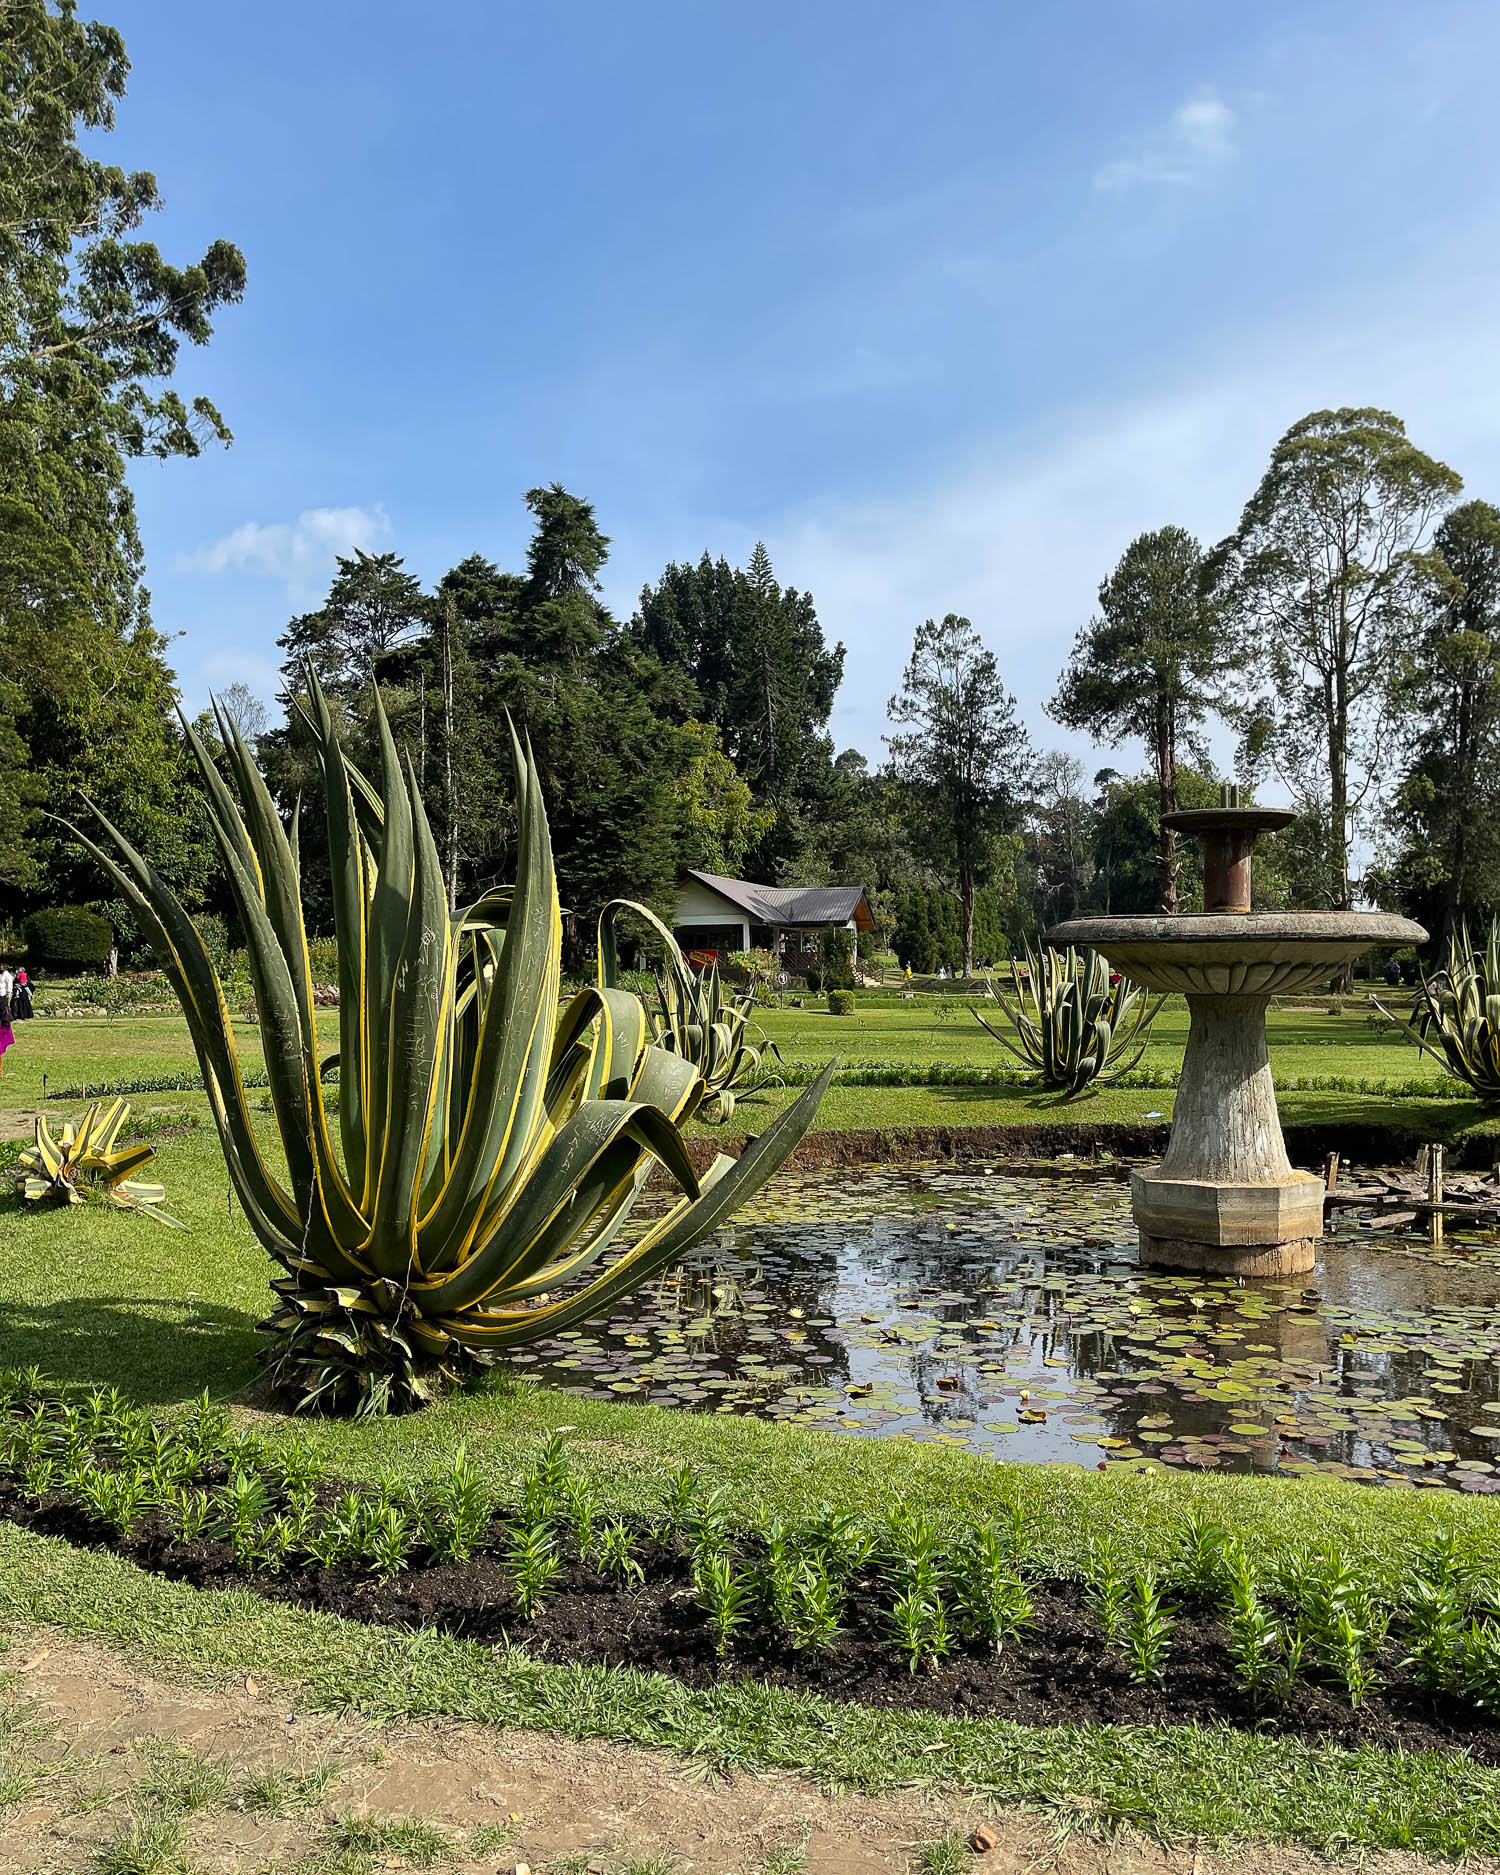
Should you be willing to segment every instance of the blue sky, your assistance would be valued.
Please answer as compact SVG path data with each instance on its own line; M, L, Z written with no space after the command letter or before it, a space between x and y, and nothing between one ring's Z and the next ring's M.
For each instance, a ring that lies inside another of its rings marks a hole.
M325 591L336 550L392 547L428 582L469 551L517 565L527 533L522 491L555 478L593 501L614 544L605 593L621 616L668 560L719 551L740 562L763 536L782 580L813 590L827 631L850 648L834 734L878 757L885 705L921 616L966 611L995 650L1038 741L1080 745L1048 725L1041 708L1098 583L1135 532L1176 520L1211 541L1231 529L1280 431L1309 409L1352 402L1388 406L1479 495L1500 499L1498 8L1438 0L1209 4L1204 0L982 0L516 5L509 0L309 0L226 7L195 0L101 0L135 66L111 156L156 171L169 205L151 231L175 260L222 234L246 250L250 289L179 381L216 398L237 436L230 450L135 472L152 594L190 705L237 678L270 697L279 630Z

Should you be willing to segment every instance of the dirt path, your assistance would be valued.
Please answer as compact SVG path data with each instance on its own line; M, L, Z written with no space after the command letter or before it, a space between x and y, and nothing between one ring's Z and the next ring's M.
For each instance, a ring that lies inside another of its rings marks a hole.
M412 1868L509 1875L522 1863L539 1875L664 1875L663 1865L691 1875L887 1875L920 1869L931 1845L986 1820L982 1804L952 1792L912 1791L876 1799L832 1794L791 1776L705 1784L667 1755L528 1732L504 1734L461 1723L378 1726L350 1717L302 1714L255 1681L216 1691L151 1679L111 1652L38 1633L11 1647L0 1709L0 1871L16 1875L103 1869L126 1875L363 1875ZM935 1875L954 1875L959 1863L980 1875L1311 1875L1329 1865L1307 1852L1268 1849L1228 1858L1059 1836L1048 1819L1004 1814L988 1820L997 1840L989 1854L934 1861ZM1367 1857L1362 1867L1409 1875L1429 1867L1413 1856Z

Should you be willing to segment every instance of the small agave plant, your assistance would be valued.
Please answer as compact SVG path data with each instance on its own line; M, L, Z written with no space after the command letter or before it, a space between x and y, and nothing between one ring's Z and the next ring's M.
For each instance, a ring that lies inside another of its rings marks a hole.
M1014 1039L992 1024L977 1007L971 1010L983 1027L1013 1055L1040 1073L1044 1086L1078 1094L1091 1084L1113 1080L1138 1064L1149 1037L1149 1028L1167 998L1151 1003L1144 992L1122 978L1112 986L1106 961L1091 949L1044 949L1038 957L1027 947L1024 981L1012 967L1013 1001L1006 998L990 979L987 992L1011 1023Z
M143 1142L121 1147L115 1142L131 1108L124 1099L90 1105L76 1123L65 1121L55 1135L46 1116L36 1118L34 1144L21 1155L17 1163L23 1199L34 1203L61 1202L82 1206L92 1197L115 1209L137 1212L178 1228L186 1228L158 1208L166 1195L162 1185L137 1181L131 1176L154 1158L155 1148Z
M716 968L701 974L692 971L668 927L645 905L621 899L607 906L599 927L599 978L601 987L614 987L619 975L615 919L620 912L632 913L650 926L665 947L665 968L657 974L657 1006L653 1013L654 1042L693 1065L703 1077L706 1095L699 1116L712 1123L727 1123L736 1107L736 1095L767 1084L764 1065L768 1057L781 1055L751 1018L753 991L737 996L725 990Z
M1424 973L1415 1026L1392 1013L1373 996L1371 1000L1382 1015L1402 1029L1421 1050L1444 1064L1452 1075L1468 1084L1481 1101L1500 1102L1500 919L1492 919L1484 949L1476 951L1466 926L1460 925L1450 936L1442 969L1430 979Z
M450 912L439 857L409 762L403 767L377 697L378 787L345 760L326 700L310 671L307 716L323 786L339 967L338 1013L318 1009L304 926L296 819L284 826L244 739L221 710L217 719L235 792L190 729L217 846L244 931L280 1153L272 1153L251 1119L225 993L198 930L160 874L105 820L110 851L79 834L129 902L183 1005L232 1180L252 1230L283 1271L264 1331L271 1375L300 1405L370 1412L416 1407L477 1362L565 1330L605 1310L713 1231L775 1172L810 1125L827 1083L827 1073L733 1160L723 1155L698 1175L681 1132L707 1092L696 1064L652 1042L643 1004L608 983L573 996L559 1012L562 928L547 819L534 760L515 740L519 853L514 887ZM657 1166L681 1188L675 1201L627 1235L636 1202ZM321 1025L337 1019L338 1047L329 1050ZM339 1091L336 1123L323 1088L331 1080Z

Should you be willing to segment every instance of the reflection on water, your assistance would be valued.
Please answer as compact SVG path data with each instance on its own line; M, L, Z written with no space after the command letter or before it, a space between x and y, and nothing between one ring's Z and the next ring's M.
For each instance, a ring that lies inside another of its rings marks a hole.
M1500 1491L1500 1239L1452 1238L1436 1253L1419 1237L1388 1237L1345 1223L1311 1277L1244 1283L1140 1270L1123 1184L1027 1179L934 1167L895 1171L782 1175L770 1194L680 1269L637 1295L604 1324L549 1340L511 1365L581 1395L766 1416L861 1434L948 1440L1023 1461L1258 1470L1318 1470L1369 1481Z

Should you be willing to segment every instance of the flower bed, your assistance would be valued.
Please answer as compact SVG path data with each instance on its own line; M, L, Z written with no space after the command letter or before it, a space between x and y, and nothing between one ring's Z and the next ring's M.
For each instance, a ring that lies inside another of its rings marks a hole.
M1095 1543L1086 1580L1042 1576L1028 1565L1026 1527L1016 1518L950 1534L909 1510L876 1525L832 1508L800 1523L733 1524L720 1497L683 1468L655 1518L610 1519L554 1434L502 1504L489 1501L460 1451L422 1481L358 1487L327 1478L301 1448L267 1449L202 1400L181 1424L166 1426L106 1393L67 1402L29 1374L0 1377L0 1517L76 1544L104 1547L150 1571L204 1588L247 1587L267 1599L396 1627L426 1626L501 1646L521 1641L537 1659L661 1670L694 1687L745 1678L877 1705L1037 1724L1213 1723L1410 1750L1466 1748L1479 1763L1500 1764L1500 1629L1490 1617L1496 1594L1446 1535L1412 1556L1405 1595L1391 1603L1346 1555L1297 1549L1251 1563L1235 1541L1210 1523L1184 1523L1176 1563L1162 1576L1124 1570L1106 1536Z

